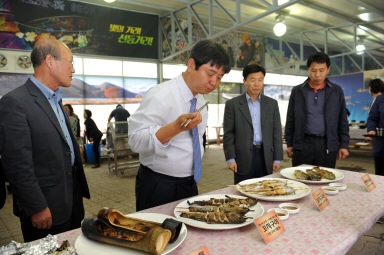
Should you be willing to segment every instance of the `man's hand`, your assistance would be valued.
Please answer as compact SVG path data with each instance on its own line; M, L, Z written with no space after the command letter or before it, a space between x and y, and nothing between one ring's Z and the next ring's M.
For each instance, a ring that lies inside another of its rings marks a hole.
M373 129L372 131L370 131L366 134L371 135L376 135L376 133ZM365 137L364 140L367 141L371 141L374 140L370 137Z
M280 168L280 164L274 162L273 165L273 172L275 172L279 170Z
M293 147L287 147L287 156L290 158L292 158L293 154Z
M228 170L229 169L234 172L236 173L237 171L237 163L235 162L231 162L227 163Z
M339 150L339 159L344 159L348 157L349 155L349 151L347 149L343 148L342 148L340 149Z
M31 216L31 222L33 227L40 229L50 229L52 225L52 216L49 208L47 206L44 210Z
M197 112L191 113L183 114L178 117L175 122L177 123L175 124L183 130L183 131L192 129L200 123L201 123L202 119L202 114L201 116L200 112L196 111Z

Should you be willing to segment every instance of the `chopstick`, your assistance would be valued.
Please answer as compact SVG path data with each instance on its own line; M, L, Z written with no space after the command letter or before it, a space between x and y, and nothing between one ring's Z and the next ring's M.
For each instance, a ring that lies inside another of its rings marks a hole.
M188 119L190 120L185 121L181 124L181 128L182 126L187 127L192 120L193 119ZM209 101L208 101L198 109L199 112L205 108L203 107L206 107L209 103Z

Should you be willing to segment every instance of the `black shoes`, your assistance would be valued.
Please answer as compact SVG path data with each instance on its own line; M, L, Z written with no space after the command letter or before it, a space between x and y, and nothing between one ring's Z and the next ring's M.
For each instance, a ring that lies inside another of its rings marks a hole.
M99 168L100 166L100 164L95 164L91 167L94 168Z

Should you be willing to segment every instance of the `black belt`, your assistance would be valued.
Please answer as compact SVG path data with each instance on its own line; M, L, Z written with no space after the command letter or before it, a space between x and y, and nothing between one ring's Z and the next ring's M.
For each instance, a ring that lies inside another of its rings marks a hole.
M322 134L305 134L305 136L314 137L319 138L323 138L326 136Z
M260 149L262 148L262 144L253 144L253 148Z

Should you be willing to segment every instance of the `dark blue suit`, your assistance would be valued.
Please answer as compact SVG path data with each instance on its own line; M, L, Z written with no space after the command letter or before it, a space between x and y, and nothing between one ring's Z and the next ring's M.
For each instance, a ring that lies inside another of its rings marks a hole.
M376 131L376 128L384 128L384 95L379 95L376 99L369 113L367 125L367 131ZM373 153L375 161L375 170L376 174L384 176L384 137L378 137L374 138L373 145Z

